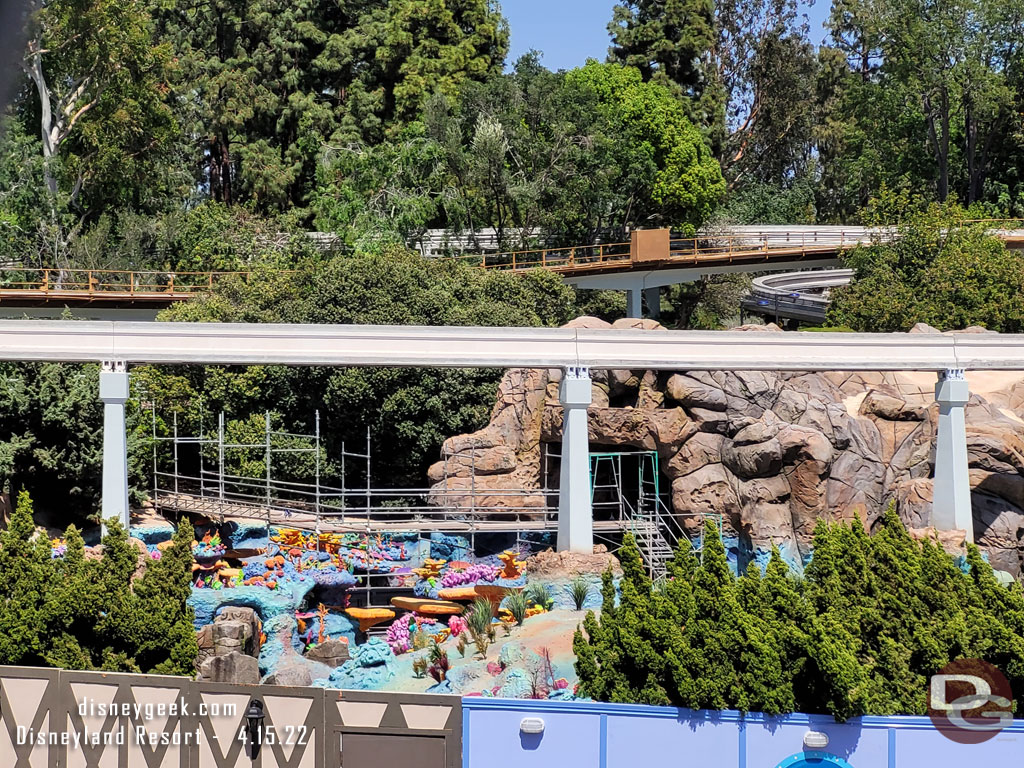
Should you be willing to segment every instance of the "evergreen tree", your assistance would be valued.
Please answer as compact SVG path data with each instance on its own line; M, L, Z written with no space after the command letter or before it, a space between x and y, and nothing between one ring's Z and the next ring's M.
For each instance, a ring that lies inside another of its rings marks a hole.
M724 116L724 105L721 92L713 76L713 66L710 59L716 40L713 4L710 0L628 0L615 5L608 29L612 39L608 60L639 69L645 81L654 81L671 88L681 95L687 105L686 111L691 120L702 128L716 126Z
M17 502L8 527L0 533L0 664L17 665L37 665L46 650L47 615L46 602L48 591L52 587L50 562L51 548L49 539L44 535L36 535L32 499L24 489L18 495Z
M857 519L852 524L820 522L815 532L813 558L800 582L774 550L763 575L754 565L737 580L729 570L723 547L712 525L705 533L705 546L698 564L684 541L667 568L668 578L659 590L652 587L631 538L622 551L621 603L617 605L610 572L604 578L604 609L599 620L591 613L573 640L582 693L601 700L667 702L692 708L753 710L773 714L796 710L830 713L841 721L858 715L926 714L929 679L954 659L981 658L999 667L1016 686L1024 669L1024 591L1001 586L974 546L969 548L967 574L933 541L919 542L910 537L892 508L881 519L872 538Z
M84 542L78 528L72 525L65 532L65 555L53 562L54 578L52 588L47 597L47 647L45 658L47 665L67 669L85 670L94 669L98 659L94 659L91 652L91 641L94 636L94 621L99 612L99 601L90 579L96 572L96 566L85 559Z
M106 533L102 540L102 559L91 562L93 574L89 585L96 595L98 613L93 615L92 655L98 667L108 671L141 672L140 667L133 657L141 642L142 617L139 602L131 587L131 578L137 566L137 550L131 543L128 533L117 519L112 518L106 522Z
M191 590L192 543L195 531L187 518L182 518L176 529L172 545L163 551L159 560L150 560L145 573L133 586L141 616L140 643L134 655L141 670L158 674L192 675L198 651L193 623L193 610L187 603Z

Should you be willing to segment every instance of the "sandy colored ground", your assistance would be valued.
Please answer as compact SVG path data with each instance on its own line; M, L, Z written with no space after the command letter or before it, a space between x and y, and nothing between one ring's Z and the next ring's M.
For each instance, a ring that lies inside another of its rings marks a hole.
M492 674L502 648L506 643L517 643L532 651L547 648L550 652L556 678L565 677L572 688L577 681L573 666L575 659L572 649L573 633L585 616L585 612L561 609L556 609L551 612L528 618L522 626L513 628L507 637L503 629L497 629L495 642L490 645L486 658L482 659L475 654L471 643L464 658L460 656L454 640L449 639L443 645L448 654L452 670L463 670L457 677L462 683L457 693L470 694L488 690L502 681L502 676ZM399 656L392 662L395 675L380 689L387 691L425 692L436 683L431 677L415 678L412 673L412 661L416 654L408 653Z

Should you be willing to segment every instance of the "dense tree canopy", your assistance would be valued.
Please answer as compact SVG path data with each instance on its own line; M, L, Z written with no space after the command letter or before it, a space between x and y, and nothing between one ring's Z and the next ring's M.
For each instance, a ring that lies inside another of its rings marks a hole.
M579 244L610 233L621 240L628 226L697 225L706 220L724 192L720 170L699 132L686 119L679 101L664 86L643 82L636 70L595 62L566 74L550 73L529 56L520 61L512 75L463 88L458 102L440 94L428 102L418 119L392 139L378 144L343 147L329 153L316 194L317 226L350 234L353 239L391 237L399 241L414 239L430 227L460 231L493 225L505 247L514 247L542 233L551 233L567 244Z
M738 580L731 574L716 529L710 524L699 563L685 541L668 566L668 579L658 588L651 583L633 539L629 538L622 553L621 597L617 599L610 572L605 575L601 616L589 613L574 639L581 693L602 701L677 705L697 709L734 709L778 714L793 711L829 713L842 720L859 715L926 714L929 678L956 658L982 658L1002 670L1015 690L1024 682L1024 593L1019 584L1004 588L973 544L968 548L967 573L933 540L912 540L893 510L885 515L873 537L858 523L819 523L814 535L814 556L802 579L795 578L776 551L763 574L754 563Z
M224 409L231 425L268 410L292 431L311 430L315 411L321 410L326 456L334 472L342 443L363 447L370 427L375 454L380 457L373 480L380 487L422 488L427 466L438 458L441 444L448 436L474 430L487 421L501 371L489 370L370 368L336 369L292 369L273 367L238 369L188 367L179 370L142 369L135 375L148 396L160 404L164 415L177 408L182 429L196 430L202 408L208 415ZM249 280L228 281L212 294L169 310L165 319L172 321L229 322L291 322L419 325L532 326L561 324L577 314L574 294L556 276L539 272L523 278L504 273L478 270L456 261L428 261L406 251L386 250L379 253L338 257L320 269L285 275L269 266L258 269Z
M870 244L856 248L844 261L855 270L855 282L834 292L829 311L829 324L865 331L885 332L909 330L915 323L926 323L942 330L959 330L973 325L1005 333L1020 333L1024 328L1024 304L1019 293L1024 282L1024 258L980 225L965 223L963 210L932 204L917 213L904 195L883 197L868 215L879 224L890 222Z
M140 553L118 521L111 520L103 540L102 559L86 557L82 536L74 526L68 527L62 543L64 553L54 552L49 539L34 528L32 498L22 491L8 527L0 533L0 664L182 675L192 676L198 651L190 607L186 604L191 582L193 527L185 520L178 527L171 544L158 559L149 558L143 575L133 580Z

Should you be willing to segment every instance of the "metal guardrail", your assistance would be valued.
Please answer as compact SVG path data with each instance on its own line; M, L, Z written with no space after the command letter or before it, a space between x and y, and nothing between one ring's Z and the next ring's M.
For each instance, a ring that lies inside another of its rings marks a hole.
M761 276L754 280L751 290L741 303L742 310L767 316L773 316L778 320L783 318L807 321L824 321L829 303L828 295L808 293L807 289L822 290L848 284L853 278L853 270L842 269L838 270L821 270Z
M3 267L0 271L0 295L16 293L35 293L65 297L70 294L91 296L115 294L128 297L157 297L163 299L184 299L212 289L218 283L229 278L251 279L252 272L197 272L109 270Z
M546 269L565 275L604 269L661 266L678 266L739 261L769 260L775 256L792 257L826 255L851 249L866 242L893 239L896 235L888 230L859 227L814 227L737 228L719 233L704 233L694 237L671 237L667 251L660 257L638 259L630 242L603 243L571 247L545 248L465 256L445 257L490 270L519 271ZM180 271L35 268L0 266L0 299L27 301L54 300L180 301L213 289L218 283L231 278L252 279L251 271ZM982 225L1024 243L1024 219L980 219L963 221L964 225Z

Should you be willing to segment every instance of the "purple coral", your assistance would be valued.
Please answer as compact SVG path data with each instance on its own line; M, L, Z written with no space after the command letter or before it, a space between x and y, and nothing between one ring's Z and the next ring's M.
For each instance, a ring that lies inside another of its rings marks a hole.
M460 571L450 569L441 577L440 587L444 589L457 587L480 582L493 582L500 571L498 567L481 563L471 565L465 569Z
M410 624L413 618L413 614L407 613L395 620L388 628L386 636L386 642L397 656L410 650L412 646L411 639Z

